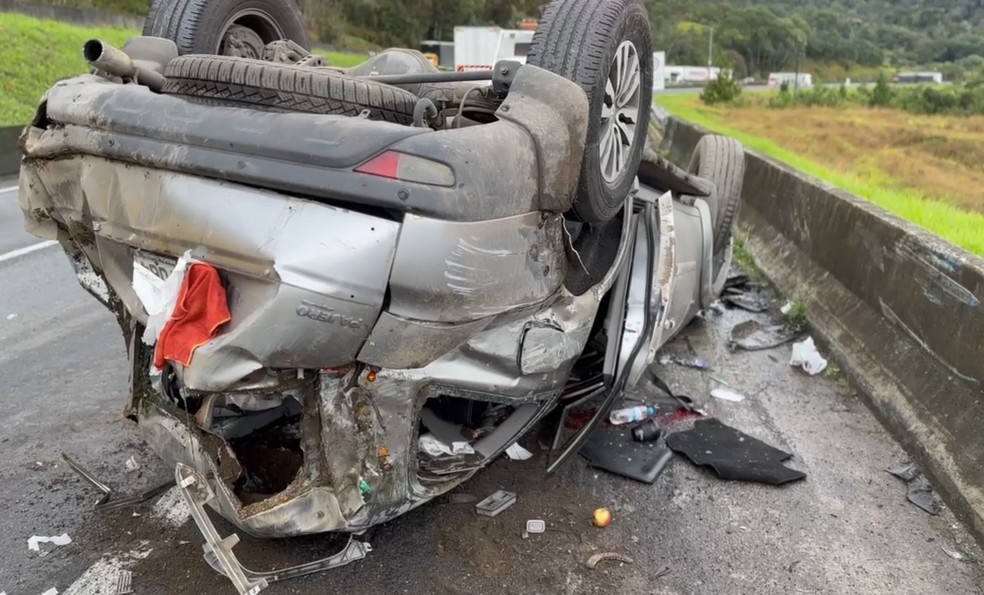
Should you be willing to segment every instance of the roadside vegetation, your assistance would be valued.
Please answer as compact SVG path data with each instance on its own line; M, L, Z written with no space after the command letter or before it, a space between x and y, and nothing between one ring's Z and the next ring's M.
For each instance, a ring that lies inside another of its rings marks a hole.
M54 81L86 72L87 66L82 56L82 47L87 40L97 37L113 44L120 44L133 35L133 31L116 28L85 28L8 13L0 13L0 37L4 40L0 50L0 125L25 124L30 120L43 93Z
M754 97L749 93L744 95L745 106L704 104L697 95L662 95L656 100L675 116L737 139L750 148L784 162L802 171L864 198L974 253L984 256L984 180L984 116L918 115L898 109L855 105L772 108L765 104L776 96Z
M71 25L55 21L43 20L12 13L0 13L0 39L5 40L0 49L0 126L25 124L30 120L43 93L55 81L86 72L88 67L82 57L82 47L87 40L97 38L121 47L131 36L139 35L138 31L119 28L93 28ZM314 51L327 57L331 64L343 67L353 66L364 61L367 54L318 50Z

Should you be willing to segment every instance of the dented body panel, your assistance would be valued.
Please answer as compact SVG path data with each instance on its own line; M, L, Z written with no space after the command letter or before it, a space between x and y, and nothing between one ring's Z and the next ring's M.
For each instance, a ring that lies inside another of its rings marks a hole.
M458 485L501 453L556 406L591 338L602 326L626 328L624 343L646 344L633 361L619 353L621 366L637 379L663 342L697 313L708 259L709 211L699 205L675 214L673 197L650 187L626 198L624 211L610 228L608 259L586 271L565 218L577 182L587 123L587 100L578 85L532 66L523 66L491 123L438 131L345 117L286 113L201 104L88 75L55 84L22 137L21 205L29 232L61 242L83 286L115 313L126 339L133 372L126 411L152 448L168 462L185 464L208 482L209 504L240 529L257 536L280 537L332 531L357 532L394 518ZM153 320L134 285L136 270L171 281L186 260L206 264L218 270L231 318L212 339L197 347L189 365L153 366L154 341L144 333ZM434 160L454 171L454 187L413 183L355 172L367 159L390 150ZM600 310L619 277L630 297L624 320L608 320L624 309ZM426 433L446 444L465 441L463 452L428 454L418 445ZM658 203L658 221L644 228L640 223L646 201ZM572 266L592 279L589 287L569 288ZM644 229L655 230L655 255L641 247ZM640 321L655 318L657 332L642 338Z

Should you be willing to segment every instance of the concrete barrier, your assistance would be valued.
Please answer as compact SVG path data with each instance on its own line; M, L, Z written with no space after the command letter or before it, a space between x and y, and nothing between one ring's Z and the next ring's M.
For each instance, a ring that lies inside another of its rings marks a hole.
M19 137L24 127L22 126L9 126L5 127L0 127L0 177L17 175L19 171L21 154L18 144Z
M866 201L803 174L768 157L747 150L747 167L739 225L757 266L784 295L808 300L808 318L819 342L845 370L883 423L919 464L952 509L984 544L984 310L984 259L972 255ZM685 163L704 130L672 118L666 127L662 149Z
M21 0L0 0L0 12L14 12L37 18L54 20L77 25L95 27L99 26L116 27L141 30L144 22L144 16L120 14L92 8L40 4Z

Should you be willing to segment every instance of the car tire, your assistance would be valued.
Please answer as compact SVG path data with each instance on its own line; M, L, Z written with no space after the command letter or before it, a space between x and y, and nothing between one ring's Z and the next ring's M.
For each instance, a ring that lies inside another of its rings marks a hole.
M310 46L304 21L294 0L153 0L144 24L143 35L166 38L175 42L181 54L212 54L254 58L261 58L263 44L288 38L308 50Z
M719 295L729 272L732 260L734 240L733 236L734 226L739 210L746 166L744 148L737 140L717 135L705 135L699 141L693 152L688 168L688 172L715 183L715 193L707 199L712 221L713 244L712 267L712 291L715 296Z
M416 96L403 89L345 75L334 71L225 56L190 55L176 57L165 66L163 93L183 96L212 103L310 113L357 116L366 111L369 119L387 121L402 124L412 124Z
M632 188L646 141L650 114L653 68L650 20L641 0L554 0L545 8L526 61L578 83L586 94L589 102L589 120L580 176L573 207L574 216L583 221L598 223L608 221L618 213Z

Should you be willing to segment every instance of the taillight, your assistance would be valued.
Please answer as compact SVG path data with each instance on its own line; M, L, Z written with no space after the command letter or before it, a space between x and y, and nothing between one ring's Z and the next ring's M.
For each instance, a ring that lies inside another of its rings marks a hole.
M404 181L432 185L452 187L456 184L453 170L445 164L416 156L393 151L387 151L377 156L353 170L360 173Z

